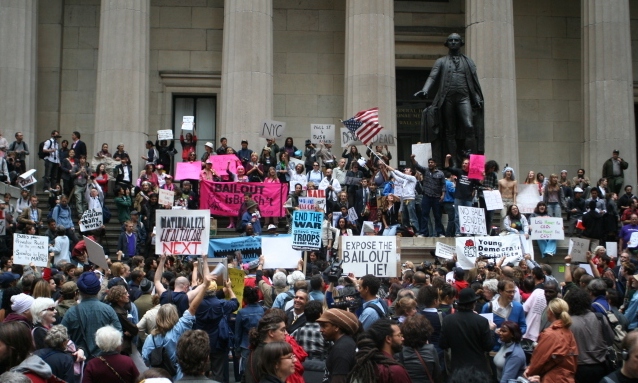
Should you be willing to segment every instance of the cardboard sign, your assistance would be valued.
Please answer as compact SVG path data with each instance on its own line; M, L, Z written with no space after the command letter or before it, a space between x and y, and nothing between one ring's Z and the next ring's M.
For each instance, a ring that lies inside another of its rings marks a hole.
M171 190L161 189L159 189L158 198L158 203L163 206L167 205L169 206L173 206L174 202L174 198L175 192Z
M347 129L347 128L344 127L340 128L341 138L341 147L343 148L348 147L353 145L357 146L358 145L363 145L363 143L351 132Z
M551 239L556 240L563 240L564 238L563 222L562 218L544 217L532 217L530 225L531 227L531 239L536 240L547 240Z
M218 216L237 216L239 210L244 200L244 193L249 192L253 193L253 200L259 204L259 211L262 217L281 217L285 216L284 204L287 199L288 189L286 184L278 183L260 183L238 182L220 182L200 181L200 208L205 209L209 209L210 214Z
M568 250L568 255L571 255L572 262L578 262L587 263L587 252L589 249L590 239L574 238L570 238L570 242Z
M453 259L454 254L456 250L455 246L448 245L444 243L440 242L437 242L436 245L435 252L436 256L441 258L448 259Z
M503 236L488 236L462 237L456 238L456 247L457 261L460 267L466 270L472 269L478 257L487 257L491 262L495 262L501 258L505 257L504 264L511 262L517 263L522 259L525 253L524 247L519 235L507 235Z
M380 277L397 277L397 267L400 260L400 256L397 252L396 237L392 236L341 236L340 257L343 261L342 267L345 274L352 273L358 277L370 274Z
M428 164L428 158L432 158L432 154L431 143L421 143L417 144L412 144L412 152L415 156L415 160L419 165L427 168ZM438 165L443 165L442 163Z
M194 116L183 116L183 122L181 128L183 130L193 130L194 126Z
M470 234L487 235L487 231L486 226L484 210L481 208L476 208L464 206L458 206L459 221L460 229L461 234Z
M519 211L523 214L529 214L533 213L537 205L540 200L540 197L538 189L538 185L534 184L518 184L518 193L516 199L517 204Z
M196 161L192 162L177 162L176 165L175 180L199 180L199 176L201 171L201 161ZM211 156L210 159L214 158L219 156Z
M483 180L484 176L483 175L485 167L485 155L480 155L470 154L469 171L468 178L472 179Z
M292 235L292 248L298 250L311 250L321 248L321 233L323 217L323 213L319 212L297 210L293 212Z
M286 123L277 121L268 120L264 120L260 123L259 130L259 137L269 139L278 139L282 138L285 132L286 128Z
M97 265L104 270L108 270L108 265L104 250L102 246L86 236L83 237L86 247L89 261Z
M32 169L18 176L17 182L18 186L22 188L26 188L31 185L37 183L37 180L34 175L36 171L35 169Z
M79 222L80 232L86 232L98 229L103 225L103 219L102 208L93 208L95 209L85 210Z
M293 236L262 236L262 255L264 255L264 268L269 269L285 268L286 269L296 269L302 256L302 252L294 249Z
M617 258L618 254L618 246L617 242L606 242L606 251L608 256L612 258Z
M333 144L335 141L335 125L331 124L311 124L310 131L310 138L312 143L316 144L320 143L327 144Z
M161 254L165 253L174 254L201 255L206 249L209 241L210 219L210 212L207 210L160 210L156 211L156 220L155 224L156 232L156 239L155 254Z
M378 135L375 136L370 145L370 146L374 148L374 146L396 146L396 143L395 138L390 131L384 128L380 131Z
M34 264L35 266L44 267L48 267L48 237L14 233L13 238L14 242L13 257L13 261L15 264L26 265Z
M172 140L173 138L173 131L169 129L165 130L158 130L157 133L157 138L159 141L166 140Z
M487 211L502 210L504 206L503 205L501 194L498 190L484 190L483 192Z
M243 298L244 284L244 280L246 275L243 270L235 268L228 268L228 275L231 282L231 288L237 299L240 304L241 309Z

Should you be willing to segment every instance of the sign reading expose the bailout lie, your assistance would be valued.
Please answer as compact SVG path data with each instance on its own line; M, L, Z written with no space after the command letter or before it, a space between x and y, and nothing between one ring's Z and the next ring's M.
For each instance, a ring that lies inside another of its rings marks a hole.
M207 250L209 240L210 220L210 214L208 210L157 210L156 215L156 246L155 250L156 254L162 254L164 253L175 254L200 255Z
M343 261L342 267L344 273L352 273L357 277L361 277L365 275L370 274L380 277L397 277L397 263L399 260L399 255L397 254L396 237L384 236L341 236L341 258Z

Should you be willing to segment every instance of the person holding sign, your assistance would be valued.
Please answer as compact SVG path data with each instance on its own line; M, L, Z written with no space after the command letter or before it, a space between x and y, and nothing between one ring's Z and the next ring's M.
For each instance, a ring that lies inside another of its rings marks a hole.
M513 205L508 208L507 214L504 218L503 223L503 229L509 233L516 234L524 234L527 240L529 237L529 233L530 231L528 222L525 216L521 214L519 210L517 205Z
M634 255L638 255L638 214L631 214L630 218L630 222L622 227L619 234L618 252L620 253L626 249Z
M457 183L455 193L455 216L456 234L460 236L460 226L458 206L464 206L471 207L473 202L474 190L479 185L478 181L469 179L469 159L464 159L461 168L457 168L451 167L450 163L452 159L452 155L448 154L445 159L445 170L447 170L457 177Z
M547 256L553 256L556 252L556 240L550 239L542 240L544 239L536 240L540 250L543 258ZM546 203L541 201L538 204L531 217L549 217Z
M195 152L196 150L197 138L195 129L193 126L193 133L187 133L185 138L183 134L180 134L180 143L182 147L182 153L181 155L183 162L189 161L189 156L191 152ZM222 141L222 145L224 144Z

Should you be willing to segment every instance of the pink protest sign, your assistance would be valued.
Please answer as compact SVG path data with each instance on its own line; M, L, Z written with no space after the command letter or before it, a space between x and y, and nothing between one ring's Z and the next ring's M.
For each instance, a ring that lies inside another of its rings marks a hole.
M211 160L213 169L214 169L217 175L227 180L228 175L226 170L228 166L231 172L236 173L237 166L241 166L241 162L236 155L232 154L222 155L210 156L209 159Z
M194 162L177 162L176 167L175 180L198 180L201 170L201 161L196 161Z
M485 163L485 155L477 155L471 154L469 164L469 171L468 178L472 179L483 180L484 169Z
M219 216L236 216L244 200L244 193L249 192L253 194L252 198L259 204L259 211L262 217L282 217L286 214L283 206L287 199L288 191L287 184L275 183L216 182L200 181L200 209L209 209L211 214Z

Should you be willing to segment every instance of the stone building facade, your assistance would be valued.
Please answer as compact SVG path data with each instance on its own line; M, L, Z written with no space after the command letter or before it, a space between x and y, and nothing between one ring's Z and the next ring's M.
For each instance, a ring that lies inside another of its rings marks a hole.
M638 39L638 0L435 0L429 1L345 0L0 0L0 132L11 142L16 131L22 131L31 148L30 166L43 170L34 150L56 128L69 140L72 131L80 131L91 152L97 152L104 141L113 149L121 141L139 166L146 139L155 140L157 130L172 129L179 135L181 116L195 113L200 153L205 142L227 137L230 145L237 148L243 138L254 151L265 144L256 131L262 119L285 121L297 147L302 147L312 122L337 124L362 109L379 106L381 123L397 137L397 146L391 148L400 160L407 160L410 145L419 140L418 119L424 103L410 95L420 89L434 61L447 52L442 43L450 32L460 32L466 43L464 50L476 63L485 98L486 154L504 166L508 162L521 176L531 169L548 175L566 169L573 175L582 166L594 180L600 176L602 164L616 148L630 164L626 182L636 183L636 133L634 113L634 74L638 69L638 54L631 54Z

